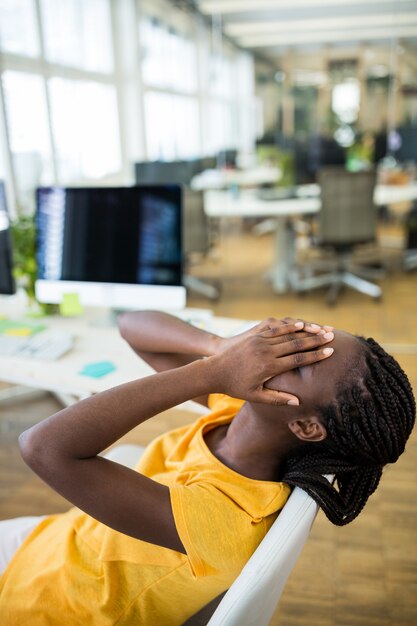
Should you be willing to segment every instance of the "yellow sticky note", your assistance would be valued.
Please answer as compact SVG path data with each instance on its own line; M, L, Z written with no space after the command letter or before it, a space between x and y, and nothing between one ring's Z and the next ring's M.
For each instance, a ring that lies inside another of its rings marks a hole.
M31 335L33 333L33 329L29 327L21 327L19 328L11 328L5 331L4 334L10 336L18 336L23 337Z
M62 301L60 305L60 311L61 315L66 316L77 316L83 314L83 309L81 304L77 293L64 293Z

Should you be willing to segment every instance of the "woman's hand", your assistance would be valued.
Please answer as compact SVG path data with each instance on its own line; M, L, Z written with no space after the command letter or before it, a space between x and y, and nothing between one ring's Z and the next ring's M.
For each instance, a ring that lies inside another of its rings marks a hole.
M251 328L237 335L230 337L216 337L214 345L214 353L218 354L239 343L245 338L254 336L264 332L273 330L277 331L283 327L289 327L286 332L281 334L281 341L287 341L292 338L287 333L297 332L298 333L303 332L303 337L309 334L324 334L325 332L332 331L333 327L325 325L321 325L294 318L288 317L282 319L278 319L273 317L269 317L255 325Z
M295 368L315 363L332 355L334 349L321 347L330 342L334 337L333 333L319 327L316 332L300 332L305 326L302 321L286 321L270 318L239 336L231 338L226 347L208 359L215 368L216 388L225 393L248 401L272 404L299 404L298 398L290 394L265 388L264 383L273 377Z

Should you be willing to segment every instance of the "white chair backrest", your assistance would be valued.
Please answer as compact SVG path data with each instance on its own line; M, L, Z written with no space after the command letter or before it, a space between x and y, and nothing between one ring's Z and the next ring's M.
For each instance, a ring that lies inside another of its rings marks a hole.
M105 452L103 456L108 459L130 468L134 468L136 466L144 452L145 448L141 446L134 444L119 444Z
M306 493L296 486L278 517L261 543L251 557L218 606L207 626L268 626L286 582L297 560L308 537L313 523L318 511L318 504Z

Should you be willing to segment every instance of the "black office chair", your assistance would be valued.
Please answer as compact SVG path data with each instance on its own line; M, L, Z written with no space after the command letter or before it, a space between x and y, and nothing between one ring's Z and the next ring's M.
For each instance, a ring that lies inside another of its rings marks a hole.
M406 236L406 244L404 252L403 265L404 270L409 271L407 270L417 269L417 201L415 201L405 220Z
M328 304L334 304L340 291L346 286L377 299L381 299L382 291L380 286L371 281L382 278L386 272L381 268L379 252L373 260L380 267L374 267L355 261L354 253L360 246L376 242L377 214L373 199L376 178L376 174L373 170L354 173L348 172L341 166L321 168L317 178L321 188L321 209L318 219L318 231L315 244L327 257L309 262L302 267L294 268L290 276L293 289L297 292L305 292L318 288L328 286L327 299Z

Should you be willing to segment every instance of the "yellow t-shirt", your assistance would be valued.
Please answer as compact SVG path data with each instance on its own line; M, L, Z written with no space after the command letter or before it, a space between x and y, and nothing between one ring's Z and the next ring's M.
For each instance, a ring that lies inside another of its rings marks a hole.
M242 401L214 394L210 399L211 413L192 424L167 433L150 444L136 469L169 487L175 523L187 555L130 537L109 528L76 508L66 513L49 517L40 523L17 552L0 580L0 624L15 626L26 624L33 626L111 626L173 626L180 625L210 601L229 587L264 536L286 501L290 491L287 484L249 479L226 467L210 451L203 440L203 431L231 421L241 407Z

